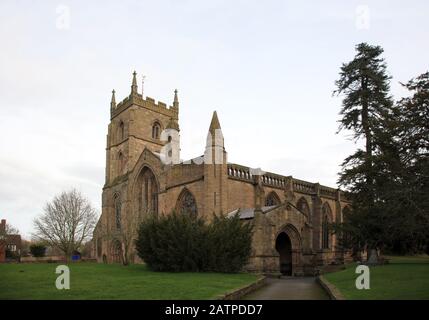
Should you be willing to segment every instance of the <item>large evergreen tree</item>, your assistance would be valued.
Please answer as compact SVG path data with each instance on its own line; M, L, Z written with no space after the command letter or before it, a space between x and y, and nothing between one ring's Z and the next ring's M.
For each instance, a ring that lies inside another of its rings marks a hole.
M395 104L395 118L391 126L384 130L394 137L394 147L387 150L395 150L396 157L386 157L386 166L390 175L385 181L391 181L385 189L383 197L385 199L386 209L391 215L389 233L391 237L389 243L390 248L397 252L404 253L428 251L429 231L429 71L403 85L412 93L410 97L403 98Z
M339 79L336 83L337 89L334 93L343 96L339 131L346 130L351 132L353 139L357 142L363 142L363 148L359 148L355 153L346 158L343 162L339 180L339 185L347 189L352 204L352 214L348 218L352 226L353 234L348 238L352 240L353 246L361 249L364 245L371 249L379 248L384 244L385 234L384 223L387 218L380 199L378 186L383 180L379 170L379 160L383 156L382 147L386 145L391 145L389 135L385 134L384 129L393 116L393 103L389 92L390 88L389 84L390 78L386 71L386 64L381 56L383 49L378 46L372 46L362 42L356 46L357 53L353 60L342 65Z

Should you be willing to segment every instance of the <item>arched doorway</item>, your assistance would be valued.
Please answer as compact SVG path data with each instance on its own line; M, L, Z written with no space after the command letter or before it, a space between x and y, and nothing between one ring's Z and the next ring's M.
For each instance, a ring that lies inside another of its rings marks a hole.
M122 259L122 245L120 241L118 240L113 240L112 244L111 245L111 254L112 262L116 263L120 263Z
M284 275L292 276L292 245L291 240L288 235L284 232L281 232L277 237L276 241L276 245L275 247L279 255L280 272Z

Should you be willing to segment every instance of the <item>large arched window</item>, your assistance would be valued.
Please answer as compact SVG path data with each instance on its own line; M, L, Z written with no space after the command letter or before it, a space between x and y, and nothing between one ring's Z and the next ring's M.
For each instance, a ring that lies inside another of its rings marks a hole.
M307 201L304 197L302 197L298 200L297 205L297 207L299 211L303 213L308 219L309 224L310 223L312 222L311 211L310 213L310 208Z
M327 203L325 203L322 208L322 249L326 249L330 248L330 239L329 224L331 220L332 214L330 207Z
M155 139L159 139L160 137L161 131L161 127L159 123L160 122L155 122L152 127L152 138Z
M178 198L176 205L176 211L179 213L183 214L187 214L195 217L197 214L197 206L195 198L189 190L185 188L182 191Z
M279 196L273 191L271 192L270 192L266 198L265 202L265 206L275 206L280 204L281 202Z
M121 228L121 207L122 205L120 199L120 195L118 194L114 196L114 201L115 219L115 223L116 229L120 230Z
M141 172L138 179L137 184L138 207L141 215L144 215L148 213L153 214L158 214L158 195L159 189L157 181L152 171L146 166Z

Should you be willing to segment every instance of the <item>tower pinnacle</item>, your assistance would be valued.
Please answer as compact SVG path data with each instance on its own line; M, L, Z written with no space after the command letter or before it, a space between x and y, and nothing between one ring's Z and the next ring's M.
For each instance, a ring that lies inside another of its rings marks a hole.
M138 89L136 76L137 74L135 70L133 73L133 77L131 89L131 94L133 95L138 93Z
M111 110L114 110L116 107L115 92L114 88L112 91L111 104Z
M179 108L178 94L178 90L176 88L174 91L174 96L173 107L178 108Z

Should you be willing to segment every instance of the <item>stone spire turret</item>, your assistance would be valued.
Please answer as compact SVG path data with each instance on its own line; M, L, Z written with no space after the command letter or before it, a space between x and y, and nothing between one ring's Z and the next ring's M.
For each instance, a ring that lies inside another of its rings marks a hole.
M214 111L210 125L209 130L207 137L206 144L206 150L211 149L216 149L217 156L218 155L224 151L224 140L223 135L218 117L216 111Z
M224 147L224 140L216 110L214 111L207 136L207 141L204 156L204 185L205 203L204 210L205 214L219 214L228 212L228 207L227 203L228 197L228 190L227 185L228 181L227 153Z
M136 76L137 74L135 70L133 73L133 78L131 88L131 95L136 95L138 93L138 89Z
M168 122L166 128L165 132L167 133L168 137L168 144L169 144L168 157L172 164L179 164L180 162L180 137L179 130L180 132L178 121L173 117L171 117Z
M112 91L111 106L111 111L113 111L116 107L115 92L114 88Z
M212 117L211 124L210 122L209 132L213 134L213 136L216 131L217 130L221 130L221 128L220 123L218 118L217 113L218 112L214 111Z

